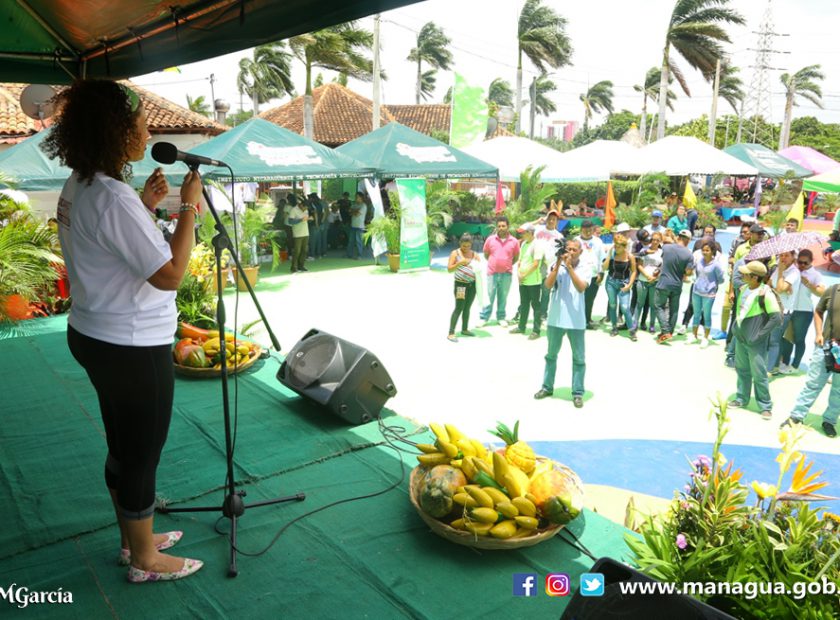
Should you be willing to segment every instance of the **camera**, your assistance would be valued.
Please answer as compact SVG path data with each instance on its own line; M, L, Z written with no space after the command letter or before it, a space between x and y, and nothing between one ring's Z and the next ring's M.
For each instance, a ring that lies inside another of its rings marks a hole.
M566 239L561 237L555 240L555 245L556 255L555 253L556 258L561 258L566 252Z

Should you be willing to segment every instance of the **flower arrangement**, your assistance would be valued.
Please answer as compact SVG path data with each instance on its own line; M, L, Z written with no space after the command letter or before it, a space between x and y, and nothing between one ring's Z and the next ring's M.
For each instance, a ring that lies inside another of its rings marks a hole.
M804 432L800 427L780 430L779 474L775 484L753 481L750 486L757 496L755 503L749 503L749 489L742 481L743 473L726 460L720 449L728 428L726 402L718 399L712 411L717 422L717 437L710 457L701 455L691 463L690 481L675 497L668 512L658 517L648 517L640 528L641 537L628 534L626 541L640 570L657 579L680 584L692 582L726 582L743 585L739 595L737 587L730 593L710 592L699 597L710 604L739 618L770 619L784 618L825 619L840 617L840 607L837 602L840 589L840 517L810 506L810 502L835 498L818 494L828 483L819 479L822 472L811 473L812 464L797 448ZM806 595L800 594L803 584L814 586ZM759 587L752 593L747 587L757 583ZM788 476L788 489L780 493Z

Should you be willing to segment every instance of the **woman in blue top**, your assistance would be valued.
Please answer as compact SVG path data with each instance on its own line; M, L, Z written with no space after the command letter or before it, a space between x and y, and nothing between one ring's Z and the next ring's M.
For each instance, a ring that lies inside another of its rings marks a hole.
M676 214L669 219L667 226L675 235L679 235L682 230L689 229L689 223L686 214L686 210L684 206L680 205L677 208Z
M718 287L724 280L723 268L716 258L716 249L714 241L708 240L701 245L701 256L695 260L695 266L696 280L694 284L692 297L693 315L693 343L699 342L702 348L708 347L711 322L711 313ZM698 332L701 316L704 322L705 335L701 340L698 336Z

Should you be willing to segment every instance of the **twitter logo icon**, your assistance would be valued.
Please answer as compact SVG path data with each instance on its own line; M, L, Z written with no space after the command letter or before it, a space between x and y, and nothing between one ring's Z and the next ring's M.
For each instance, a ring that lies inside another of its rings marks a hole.
M604 590L605 584L604 579L604 575L600 573L583 573L580 577L580 586L579 591L581 596L588 597L599 597L604 595Z

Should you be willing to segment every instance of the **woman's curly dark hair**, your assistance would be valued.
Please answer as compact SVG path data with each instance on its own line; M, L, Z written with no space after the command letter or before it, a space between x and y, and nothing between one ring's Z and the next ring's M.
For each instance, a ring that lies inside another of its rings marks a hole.
M60 111L57 121L41 147L50 157L58 157L62 164L76 171L81 179L90 183L97 171L119 180L125 180L131 168L127 168L129 147L132 141L140 139L135 128L136 118L140 108L132 112L128 96L118 83L105 80L79 80L56 96L57 107Z

